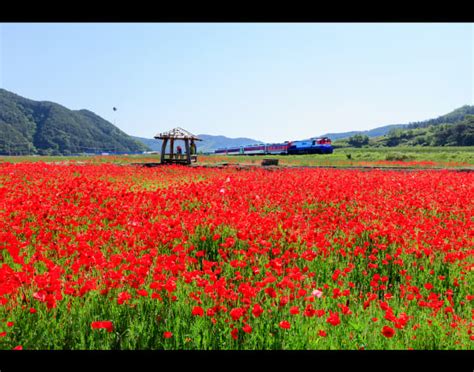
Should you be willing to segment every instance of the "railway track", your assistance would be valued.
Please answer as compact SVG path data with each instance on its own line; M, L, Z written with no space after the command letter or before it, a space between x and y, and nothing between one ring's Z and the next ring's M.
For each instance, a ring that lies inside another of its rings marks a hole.
M231 168L242 169L262 168L267 170L288 169L328 169L361 170L380 170L403 171L418 171L422 170L427 171L443 171L468 172L474 172L474 167L453 168L445 167L404 167L382 166L341 166L319 165L275 165L263 166L259 164L222 163L210 164L197 164L195 163L188 166L195 168ZM148 167L153 167L164 166L163 164L157 163L133 163L129 165Z

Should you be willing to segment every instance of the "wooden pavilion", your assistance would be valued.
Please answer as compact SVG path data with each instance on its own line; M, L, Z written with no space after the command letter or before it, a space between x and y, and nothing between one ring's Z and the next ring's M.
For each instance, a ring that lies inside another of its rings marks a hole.
M197 158L195 141L203 141L196 136L180 127L177 127L172 130L155 135L154 138L162 140L161 157L161 164L168 164L173 163L178 164L191 164L192 161L196 162ZM174 146L176 140L180 140L184 141L185 147L184 153L175 152ZM169 153L166 153L166 148L168 141L170 142Z

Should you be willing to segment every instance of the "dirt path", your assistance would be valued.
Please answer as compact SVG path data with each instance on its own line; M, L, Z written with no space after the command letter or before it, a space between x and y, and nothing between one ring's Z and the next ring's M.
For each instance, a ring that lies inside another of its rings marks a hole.
M263 166L259 164L242 164L236 163L198 164L194 163L188 166L194 168L229 168L244 169L261 168L269 170L286 169L315 169L319 168L324 169L333 169L356 170L379 170L412 171L428 170L431 171L443 171L470 172L474 172L474 167L453 168L447 167L405 167L383 166L327 166L317 165L313 166L305 165L277 165ZM159 163L132 163L128 165L148 167L156 167L163 165Z

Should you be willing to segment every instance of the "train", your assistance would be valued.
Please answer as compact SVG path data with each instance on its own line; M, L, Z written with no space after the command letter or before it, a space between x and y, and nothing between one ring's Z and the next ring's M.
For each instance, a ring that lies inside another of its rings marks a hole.
M308 140L296 141L286 141L283 143L263 143L259 144L247 145L216 149L213 154L228 155L265 155L269 154L278 155L314 154L329 154L333 153L333 147L331 141L328 137L322 137L320 138L312 138Z

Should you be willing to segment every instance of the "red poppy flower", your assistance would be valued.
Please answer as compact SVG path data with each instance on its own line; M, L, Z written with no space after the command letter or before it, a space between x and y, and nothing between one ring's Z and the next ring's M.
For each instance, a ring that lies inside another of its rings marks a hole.
M236 321L241 317L242 317L244 313L243 309L239 308L233 308L229 313L233 320Z
M334 312L330 311L330 315L326 320L327 323L329 323L334 326L336 326L341 323L340 322L339 314L336 312L332 313Z
M212 308L208 308L206 312L206 315L212 317L216 314L216 311Z
M263 309L259 304L255 304L253 308L252 313L254 316L258 318L263 312L264 311Z
M299 314L299 310L298 306L292 306L290 309L290 314L295 315Z
M325 310L323 309L319 309L315 310L316 315L320 318L324 316L325 312Z
M242 330L246 333L251 333L252 331L252 327L250 325L246 324L242 327Z
M284 329L290 329L291 325L288 321L284 320L285 321L281 321L279 324L280 327Z
M231 332L231 335L234 340L237 340L238 338L238 328L233 328Z
M172 332L166 331L163 333L163 337L167 339L172 337L173 336Z
M34 298L42 302L45 302L46 300L46 292L44 291L38 291L40 292L36 292L33 294L33 298Z
M202 307L198 306L195 306L192 311L192 315L197 316L201 316L201 318L204 314L204 311Z
M121 305L122 304L126 302L133 297L127 292L120 292L118 296L117 303Z
M278 295L277 294L274 288L270 287L269 287L265 289L265 293L267 293L270 297L274 298Z
M385 337L390 338L394 336L395 332L393 328L386 326L384 326L382 330L382 333Z
M113 323L110 321L95 321L91 323L91 328L94 329L106 329L108 333L113 331Z

